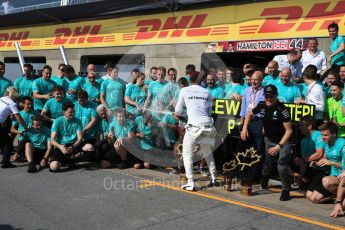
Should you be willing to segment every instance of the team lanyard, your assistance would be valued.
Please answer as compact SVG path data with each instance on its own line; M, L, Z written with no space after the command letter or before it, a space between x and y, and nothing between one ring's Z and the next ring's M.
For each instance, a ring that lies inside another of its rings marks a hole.
M254 107L257 99L258 99L259 93L262 87L262 86L258 88L256 92L254 92L253 87L250 94L250 105L251 103Z
M332 102L331 107L333 117L332 115L331 119L333 119L336 115L336 113L339 108L340 108L341 102L340 100L339 103L337 107L336 107L334 111L334 98L332 98Z
M307 98L312 89L315 85L317 82L316 81L313 83L312 84L310 87L311 88L307 87L310 88L308 90L306 94L305 98Z

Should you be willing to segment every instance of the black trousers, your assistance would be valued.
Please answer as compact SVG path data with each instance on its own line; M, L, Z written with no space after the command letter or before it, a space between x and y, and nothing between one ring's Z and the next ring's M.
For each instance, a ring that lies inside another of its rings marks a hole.
M12 150L13 150L13 143L11 138L9 135L8 130L6 126L2 126L2 124L0 124L0 149L3 155L3 158L1 164L5 164L9 163Z

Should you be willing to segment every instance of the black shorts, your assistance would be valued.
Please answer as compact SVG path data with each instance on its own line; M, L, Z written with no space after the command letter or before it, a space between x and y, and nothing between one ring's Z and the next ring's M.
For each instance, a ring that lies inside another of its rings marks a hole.
M102 151L100 155L100 159L106 161L110 162L111 164L113 163L120 162L121 160L115 149L116 148L110 148L105 151Z
M307 191L312 191L310 192L316 191L323 195L325 197L329 197L333 195L335 195L323 187L322 182L323 177L327 176L325 172L318 172L312 179L308 186Z
M313 179L313 177L320 173L323 173L324 175L328 174L320 171L318 171L311 167L308 166L310 165L307 165L306 168L306 170L303 176L311 180ZM301 173L300 168L300 166L295 164L292 158L289 163L289 166L292 171L297 173ZM303 162L306 164L308 164L308 163Z
M77 154L79 150L79 148L75 149L71 154L63 154L60 149L59 149L55 147L52 152L52 154L50 159L51 163L53 161L57 161L63 164L71 160L71 156ZM73 145L71 144L66 144L65 147L69 147Z
M23 137L22 140L18 141L17 152L19 155L24 156L25 151L25 147L26 143L28 143L29 140L27 139L29 138Z
M95 146L96 142L97 142L96 139L91 139L87 140L84 140L80 146L79 149L82 149L86 144L90 144L94 146Z
M46 152L47 152L47 149L42 149L34 148L33 157L33 162L35 162L35 164L40 164L40 163L44 157Z
M95 147L96 141L97 143L96 139L91 139L87 140L84 140L82 144L80 145L79 149L81 153L81 157L77 159L77 161L92 162L94 162L96 159L97 158L95 153L97 152L95 151L83 151L82 149L85 145L90 144Z

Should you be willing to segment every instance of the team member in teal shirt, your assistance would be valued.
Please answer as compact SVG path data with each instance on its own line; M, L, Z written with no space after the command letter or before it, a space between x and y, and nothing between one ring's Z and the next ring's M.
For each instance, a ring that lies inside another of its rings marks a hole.
M0 97L3 97L5 93L5 92L8 87L13 85L12 81L4 77L5 71L5 65L4 63L0 61Z
M242 79L240 75L235 72L232 75L232 81L230 84L230 86L226 94L225 99L230 99L241 100L242 97L244 92L245 87L242 84Z
M151 150L152 151L154 147L154 144L153 135L155 127L153 125L152 121L152 117L149 111L145 111L142 116L138 116L135 121L136 121L136 132L135 134L138 139L139 149L135 150L135 157L138 158L135 164L134 163L134 168L138 169L142 167L143 165L146 169L151 167L149 158L152 154Z
M87 92L83 91L79 91L78 94L78 101L74 103L75 115L75 117L81 120L83 130L83 134L84 142L87 142L91 144L95 144L96 140L97 116L96 108L98 104L88 101L88 96Z
M51 75L52 69L49 65L47 65L43 67L42 73L42 77L35 80L34 81L32 85L32 88L34 100L34 109L40 111L42 110L44 105L48 99L52 97L53 88L56 86L56 82L55 82L50 79Z
M108 112L107 107L103 104L101 104L97 106L97 112L99 117L97 127L97 148L98 154L100 157L100 166L102 169L111 168L114 163L118 160L118 157L112 144L109 137L109 123Z
M23 108L19 113L24 121L27 127L27 128L31 128L32 120L34 116L39 114L37 111L33 110L33 101L31 97L27 96L23 97L21 101ZM14 157L14 159L18 160L18 157L22 157L23 159L25 148L24 128L15 118L12 122L11 131L11 133L15 134L19 134L18 141L18 145L17 152Z
M140 113L141 108L143 108L146 98L145 90L144 86L145 76L144 74L140 73L138 77L134 80L132 84L127 87L125 91L125 102L127 106L127 111L132 114L136 116L138 116Z
M102 104L101 104L97 106L96 110L98 114L99 119L98 120L97 127L97 131L98 141L102 143L108 141L109 125L108 116L108 112L106 106Z
M32 75L33 67L31 64L24 64L23 67L24 71L24 75L16 79L14 83L14 88L18 90L21 95L21 97L27 96L32 97L32 84L34 80Z
M55 119L59 117L63 116L63 112L62 108L63 104L64 103L68 101L64 98L64 90L62 86L57 85L57 86L54 87L53 92L53 98L49 99L45 104L42 110L41 114L44 118L44 119L48 121L52 124Z
M67 99L73 103L77 101L77 95L79 91L81 91L83 86L85 82L84 78L81 77L75 74L75 70L74 70L73 66L69 65L65 65L63 69L64 76L66 77L66 80L68 84L68 89L66 93L66 99Z
M301 93L299 88L291 83L290 78L291 80L291 71L289 67L284 67L286 68L283 68L279 75L280 79L274 84L277 86L278 92L278 100L284 103L292 103L297 102L300 97L301 97Z
M329 57L332 67L335 66L339 66L345 63L345 41L343 37L339 35L338 36L339 29L339 25L334 22L328 26L328 30L331 40L332 38L332 43L330 44L330 48L331 54Z
M167 83L165 87L164 86L163 95L164 101L166 102L164 110L167 110L172 111L174 107L174 99L176 91L179 91L179 85L176 81L177 75L177 70L174 68L169 68L167 72L168 74L167 73L168 78L167 79Z
M229 82L226 82L225 75L225 70L223 69L217 69L216 75L217 79L216 86L222 88L222 89L224 93L225 96L226 94L229 89L231 85Z
M253 64L249 63L245 63L242 69L244 75L243 80L245 88L246 88L252 85L251 82L251 77L255 71L256 69L256 68Z
M148 87L150 83L157 80L157 75L156 77L157 71L157 67L153 66L155 67L151 67L149 77L149 79L146 79L144 83L145 87ZM146 89L147 91L147 88Z
M100 103L100 95L101 83L100 83L96 80L97 78L97 74L94 72L88 72L87 76L87 80L86 80L84 85L83 85L82 89L88 93L88 100L91 102L98 104Z
M93 64L89 64L87 67L87 73L91 73L90 72L96 73L96 66ZM103 81L102 77L97 74L96 75L96 82L100 84L98 85L101 85Z
M116 65L110 73L110 78L103 81L102 85L101 86L100 97L101 103L106 105L111 111L115 111L118 108L124 108L124 96L126 87L126 83L121 79L118 77L119 69Z
M190 84L190 77L196 73L196 69L195 65L191 64L188 64L187 66L186 64L185 71L186 76L185 77L188 83L188 87Z
M331 172L329 176L324 177L320 176L318 177L314 177L308 188L306 196L311 202L316 203L320 203L326 198L336 193L336 189L339 183L336 177L341 173L342 169L342 160L345 155L345 139L337 137L337 133L338 129L337 125L332 122L328 121L323 124L319 127L323 140L325 143L324 148L325 156L316 163L317 166L322 167L328 166L331 167Z
M294 157L291 162L289 168L289 172L291 176L298 178L302 190L306 190L306 186L318 173L324 175L330 169L327 167L316 167L315 170L308 165L313 164L318 161L323 157L324 151L324 143L320 131L315 130L315 122L313 117L309 115L306 116L302 117L299 123L299 127L301 134L306 136L302 139L300 149L301 153L301 157ZM297 167L291 167L291 164L297 165L299 170L295 169Z
M97 139L97 120L98 116L96 111L97 105L96 103L88 101L88 93L82 90L78 92L78 101L74 103L75 107L75 117L81 120L83 131L83 139L82 150L81 154L80 154L75 157L80 157L84 161L94 161L96 158L95 152Z
M82 144L83 139L83 135L81 123L79 119L74 116L74 104L71 102L67 102L63 104L63 115L55 120L52 126L51 133L51 142L54 147L51 157L50 171L55 172L59 171L62 163L68 163L72 168L74 165L72 158L78 153L80 145Z
M207 88L211 95L212 100L218 99L222 99L224 96L224 92L222 88L215 85L215 78L212 72L207 74L206 82L208 87Z
M56 82L56 84L63 87L65 95L68 90L68 83L65 77L64 76L63 69L65 66L65 64L61 63L60 63L58 67L58 74L56 75L51 77L52 80Z
M138 116L135 121L136 121L136 125L137 129L136 136L137 137L139 138L139 143L141 148L145 150L149 150L154 148L154 144L152 128L152 118L151 114L147 111L141 116Z
M157 80L153 82L150 83L148 90L148 94L144 105L144 109L151 108L153 109L151 110L161 110L165 108L169 103L169 102L166 97L165 99L164 96L164 92L167 81L165 81L166 72L166 68L162 66L161 66L157 68L157 75L156 73Z
M336 73L332 70L328 71L327 70L327 75L325 81L325 86L324 84L325 90L326 99L327 98L332 97L331 92L331 86L333 82L340 81L340 77L339 77L338 73Z
M38 112L32 109L33 105L32 107L33 102L31 97L25 96L27 97L23 97L21 101L23 106L23 111L22 109L19 113L23 119L25 123L28 128L31 128L32 121L32 117L39 114ZM11 133L18 134L20 134L19 138L18 139L20 142L23 138L23 136L21 134L23 134L24 128L17 120L13 120L12 122Z
M176 134L178 121L174 118L173 113L168 112L163 116L162 120L159 125L162 129L162 130L164 137L166 146L171 149L177 141Z
M129 163L127 159L129 154L126 148L126 144L128 149L129 145L131 145L131 142L135 136L135 131L134 126L125 120L125 113L123 109L117 109L115 112L116 116L109 126L109 136L112 144L113 143L114 143L114 147L117 153L120 157L121 159L121 163L116 166L120 169L124 169L129 167Z
M279 67L277 62L273 60L268 63L267 70L268 75L265 76L263 80L263 86L270 85L270 84L275 85L275 84L279 79L279 73L278 69Z
M175 91L173 99L173 106L175 109L176 105L180 91L183 88L188 86L188 82L186 78L184 77L182 77L178 79L178 82L179 88Z
M29 163L28 168L28 173L33 173L37 172L36 164L39 164L41 169L47 166L49 157L52 150L52 146L50 142L50 130L46 127L43 126L43 118L39 115L35 115L32 119L32 128L28 130L25 134L28 141L25 145L25 155Z

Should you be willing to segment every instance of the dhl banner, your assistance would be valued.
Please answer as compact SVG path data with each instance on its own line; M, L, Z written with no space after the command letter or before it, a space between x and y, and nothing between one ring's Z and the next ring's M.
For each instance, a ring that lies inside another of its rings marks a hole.
M345 0L312 0L306 1L295 0L291 1L274 1L232 6L226 6L204 9L128 17L63 24L34 27L29 26L25 28L0 30L0 51L15 51L14 42L19 40L22 50L55 49L62 45L66 48L79 48L162 44L192 43L222 41L266 40L271 39L313 37L328 37L327 26L334 21L340 25L340 34L344 34L345 10Z
M215 126L219 134L223 134L238 135L240 119L241 102L240 101L225 99L219 99L215 100L212 113L215 119ZM299 122L302 117L307 115L314 116L315 114L315 105L304 104L284 103L290 113L291 119L293 122Z

